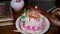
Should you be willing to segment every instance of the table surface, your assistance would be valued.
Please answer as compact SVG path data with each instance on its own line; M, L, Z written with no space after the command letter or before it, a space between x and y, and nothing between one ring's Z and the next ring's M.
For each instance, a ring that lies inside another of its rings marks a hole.
M46 17L48 18L50 22L50 26L49 30L44 34L59 34L59 27L55 26L53 22L52 21L51 22L49 18L52 16L50 15L45 11L38 9L36 9L42 11L40 13ZM6 33L4 34L20 34L22 33L17 33L12 30L15 30L16 29L15 25L11 26L8 26L0 27L0 33L2 34ZM23 12L23 8L22 10L17 12L15 11L13 11L14 19L15 19L14 22ZM23 7L29 9L34 8L34 6L25 6Z

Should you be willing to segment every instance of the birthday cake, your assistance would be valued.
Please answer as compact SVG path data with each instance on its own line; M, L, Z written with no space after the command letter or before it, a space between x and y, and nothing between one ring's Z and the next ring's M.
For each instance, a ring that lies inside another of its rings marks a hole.
M21 17L19 24L20 23L19 25L22 31L26 32L27 33L37 33L42 32L45 28L44 16L41 15L39 11L35 10L26 10L28 11L25 10L24 14L23 14L19 17Z

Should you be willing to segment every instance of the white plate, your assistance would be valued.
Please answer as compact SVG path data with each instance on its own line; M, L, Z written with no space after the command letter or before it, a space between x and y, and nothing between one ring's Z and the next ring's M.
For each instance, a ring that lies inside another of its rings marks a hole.
M45 17L46 25L46 27L44 31L38 34L42 34L46 32L46 30L47 32L50 26L49 20ZM25 33L20 29L19 24L20 16L16 21L15 25L16 25L17 30L21 32L21 33Z

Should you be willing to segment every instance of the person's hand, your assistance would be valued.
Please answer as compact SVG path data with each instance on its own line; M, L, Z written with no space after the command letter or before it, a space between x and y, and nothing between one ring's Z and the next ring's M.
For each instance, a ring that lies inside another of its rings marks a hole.
M56 19L55 20L51 18L50 19L56 26L60 26L60 21Z
M53 10L52 13L56 11L56 10L60 10L60 8L57 8Z
M60 19L60 8L57 8L52 11L52 16L54 16L53 19L54 17L57 18L59 21Z
M59 16L60 16L60 12L57 12Z
M50 19L55 25L60 26L60 8L57 8L52 11L52 15Z

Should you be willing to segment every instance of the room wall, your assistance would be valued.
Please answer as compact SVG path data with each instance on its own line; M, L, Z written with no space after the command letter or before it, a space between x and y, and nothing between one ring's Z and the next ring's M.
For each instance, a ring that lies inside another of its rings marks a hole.
M54 9L56 6L55 1L57 0L25 0L25 3L28 5L32 5L32 6L36 5L41 9L47 12L51 12L51 9Z

